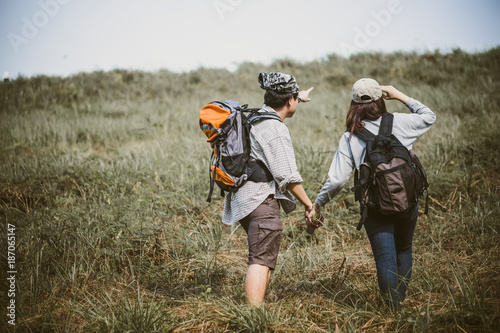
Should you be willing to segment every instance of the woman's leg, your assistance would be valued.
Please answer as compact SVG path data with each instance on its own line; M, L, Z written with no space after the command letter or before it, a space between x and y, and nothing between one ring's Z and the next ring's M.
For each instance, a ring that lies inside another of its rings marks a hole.
M379 216L368 216L365 222L365 228L369 238L376 265L377 273L377 279L379 287L382 293L387 293L390 301L394 304L398 304L400 299L398 292L397 263L397 255L394 237L394 224L387 221L383 221Z
M392 216L380 216L378 215L368 216L365 222L365 228L370 241L376 264L378 285L381 291L389 294L389 299L396 308L405 299L406 295L407 287L411 277L412 267L412 241L417 219L418 211L418 204L413 211Z
M396 221L394 225L394 235L397 255L398 261L397 259L398 286L397 290L403 301L406 297L406 291L411 278L412 270L412 242L418 216L418 205L416 205L415 209L411 211L399 221Z

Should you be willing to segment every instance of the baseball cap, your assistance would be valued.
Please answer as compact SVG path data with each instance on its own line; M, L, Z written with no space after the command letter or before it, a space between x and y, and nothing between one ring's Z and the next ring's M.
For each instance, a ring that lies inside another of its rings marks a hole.
M352 100L357 103L368 103L376 101L382 97L382 92L379 83L373 79L369 78L362 78L355 82L352 88Z
M279 93L295 93L299 92L299 87L294 77L291 75L278 72L263 72L259 74L258 81L262 89L267 90L271 90L275 91Z

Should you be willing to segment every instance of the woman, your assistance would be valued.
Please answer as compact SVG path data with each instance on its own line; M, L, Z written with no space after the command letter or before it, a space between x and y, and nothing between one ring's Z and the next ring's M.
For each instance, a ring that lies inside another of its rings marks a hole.
M397 100L406 105L411 113L394 113L393 127L392 132L407 149L411 149L415 140L429 130L436 118L435 114L427 107L421 103L409 97L392 86L380 86L375 80L364 78L359 80L353 85L351 105L346 120L346 131L341 138L338 149L335 155L328 174L329 178L319 193L309 217L313 216L339 192L348 180L352 171L359 168L364 159L366 151L366 143L354 134L365 128L376 135L379 130L382 115L387 112L384 100ZM364 224L369 239L376 263L378 284L381 291L388 296L388 303L397 308L405 298L412 271L412 241L418 214L418 203L408 211L388 216L382 216L370 210ZM307 221L310 227L319 227Z

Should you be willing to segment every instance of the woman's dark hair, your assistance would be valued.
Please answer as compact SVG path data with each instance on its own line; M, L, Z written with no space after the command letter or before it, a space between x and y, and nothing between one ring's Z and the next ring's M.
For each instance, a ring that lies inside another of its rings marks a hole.
M265 91L264 100L264 104L271 107L276 110L281 108L286 105L287 101L292 97L297 100L298 94L299 93L279 93L273 90L269 89Z
M385 103L383 98L379 98L378 100L370 103L357 103L351 100L351 104L346 119L346 130L350 132L352 137L353 132L361 131L364 127L364 120L375 120L387 112Z

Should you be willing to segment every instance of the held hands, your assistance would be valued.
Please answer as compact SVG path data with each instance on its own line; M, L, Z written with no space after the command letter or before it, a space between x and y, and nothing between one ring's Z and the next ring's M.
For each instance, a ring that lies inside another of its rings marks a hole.
M320 211L320 206L316 203L314 203L310 210L308 214L306 212L306 222L307 226L314 229L319 228L324 220L324 216L323 215Z
M313 208L313 206L304 206L305 208L305 217L306 225L308 225L312 222L311 221L309 217L309 213L310 214Z
M304 91L304 90L299 92L298 96L301 100L301 102L308 102L310 101L309 94L313 89L313 87L308 88L310 89Z
M383 93L383 98L387 100L395 99L400 101L405 104L409 101L409 97L392 86L390 85L388 86L380 86L381 89Z

